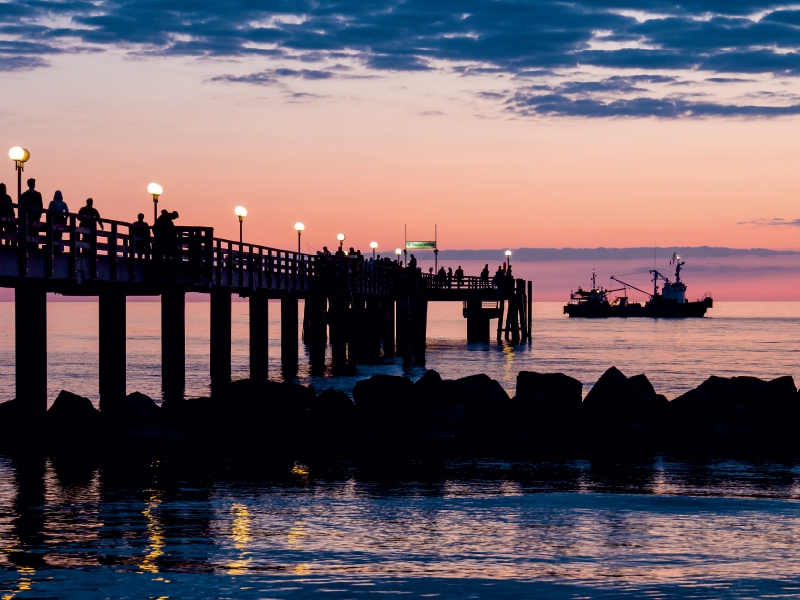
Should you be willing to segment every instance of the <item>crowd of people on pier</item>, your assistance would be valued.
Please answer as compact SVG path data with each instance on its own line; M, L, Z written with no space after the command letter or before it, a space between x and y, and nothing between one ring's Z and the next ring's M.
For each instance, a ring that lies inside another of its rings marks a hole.
M50 212L53 229L53 251L60 254L63 250L63 235L66 229L69 207L60 190L56 190L46 209L42 195L36 188L36 180L30 177L26 182L28 189L19 196L18 206L25 211L26 229L29 247L37 247L41 244L30 239L38 237L41 229L42 216ZM165 259L171 258L175 251L174 221L180 216L177 211L162 210L152 227L144 219L144 213L139 213L136 221L132 225L133 245L135 254L139 259L151 257ZM90 250L91 241L96 241L97 229L105 231L105 225L98 210L95 206L93 198L87 198L84 206L77 211L76 226L81 231L76 231L76 241L81 242L75 250L79 253ZM6 183L0 183L0 235L0 245L17 245L13 234L17 233L16 217L11 196L7 192Z
M31 178L26 181L28 189L19 196L19 208L25 210L26 227L29 247L37 248L42 243L30 240L38 238L41 227L42 216L50 213L53 226L53 252L62 253L64 244L63 235L66 230L69 208L60 189L55 192L45 211L42 194L36 188L36 180ZM143 213L139 213L131 226L132 252L139 259L153 258L157 260L167 260L174 257L177 245L174 221L179 218L178 212L163 209L151 228ZM373 257L363 255L360 250L351 247L346 252L341 244L333 254L326 246L315 254L320 258L338 259L392 268L402 271L418 271L417 260L413 252L405 265L399 255L394 259L378 255ZM92 243L97 241L97 228L106 229L92 198L87 198L84 206L78 210L76 241L82 242L75 247L78 253L91 251ZM7 192L6 183L0 183L0 245L16 245L17 223L12 198ZM459 289L467 284L463 269L460 264L455 270L441 266L434 275L434 268L428 268L429 283L438 289ZM481 287L500 287L507 281L513 281L510 264L502 263L491 278L488 263L483 269L478 280Z

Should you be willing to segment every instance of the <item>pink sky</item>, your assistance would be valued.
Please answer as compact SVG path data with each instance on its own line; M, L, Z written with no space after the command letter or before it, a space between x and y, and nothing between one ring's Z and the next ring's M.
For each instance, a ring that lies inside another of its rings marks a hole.
M218 236L238 237L234 205L246 205L245 238L250 241L281 248L296 247L295 221L306 223L304 250L333 246L337 232L347 233L347 244L364 249L375 239L384 253L402 244L404 223L409 227L409 238L428 239L438 223L440 248L696 245L799 249L797 226L736 225L753 219L800 218L796 197L800 188L798 118L693 120L541 118L515 118L471 94L462 93L467 85L491 87L442 72L396 73L365 80L299 82L297 88L320 97L292 102L276 89L209 81L209 75L235 67L183 58L133 59L117 52L56 56L49 68L1 74L6 102L0 115L0 147L24 146L32 152L24 175L36 177L47 201L58 188L74 212L89 195L104 217L131 221L140 210L151 220L153 204L145 189L151 180L164 186L161 207L180 211L182 225L213 225ZM1 180L12 185L15 174L9 159Z

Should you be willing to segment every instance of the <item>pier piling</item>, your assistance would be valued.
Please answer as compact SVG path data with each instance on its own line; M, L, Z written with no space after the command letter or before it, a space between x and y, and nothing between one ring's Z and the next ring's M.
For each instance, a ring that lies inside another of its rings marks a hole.
M185 289L178 287L165 288L161 295L162 358L162 390L165 398L183 397L185 389Z
M268 375L268 297L264 294L254 293L249 298L249 330L250 342L249 346L250 374L250 379L267 379Z
M15 340L16 362L16 398L22 402L33 417L42 419L47 409L47 317L46 294L44 287L27 282L18 286L15 291Z
M296 374L298 369L298 298L286 296L281 298L281 367L285 374L292 375Z
M232 340L231 325L231 319L232 299L230 291L226 289L215 288L210 291L210 372L212 385L229 383L231 375L231 344Z
M114 403L124 399L126 394L126 295L117 291L107 291L99 294L99 364L100 409L103 410Z

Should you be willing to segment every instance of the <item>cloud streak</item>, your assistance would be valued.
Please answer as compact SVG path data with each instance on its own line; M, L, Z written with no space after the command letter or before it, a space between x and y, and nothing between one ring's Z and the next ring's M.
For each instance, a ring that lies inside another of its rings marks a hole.
M322 80L335 78L326 65L333 61L359 67L361 74L435 71L444 69L475 77L499 77L524 82L589 67L617 71L617 76L564 83L550 95L521 90L505 106L520 116L579 117L773 117L797 114L797 106L709 100L669 99L658 85L691 85L675 79L674 72L703 73L705 86L754 83L753 77L797 77L800 73L800 12L787 2L703 0L677 3L666 0L579 0L571 4L553 0L465 0L456 4L437 0L332 0L323 4L306 0L269 0L255 3L242 0L210 0L188 3L183 0L100 0L94 3L81 0L11 0L0 4L0 70L21 71L45 67L50 56L67 52L121 48L140 56L173 56L267 61L266 68L247 75L220 75L211 81L264 86L285 79ZM314 68L298 69L284 66L296 61L319 64Z
M774 218L770 219L765 218L761 219L756 219L748 221L738 222L737 225L775 226L781 226L800 227L800 219L794 219L788 220L781 218Z

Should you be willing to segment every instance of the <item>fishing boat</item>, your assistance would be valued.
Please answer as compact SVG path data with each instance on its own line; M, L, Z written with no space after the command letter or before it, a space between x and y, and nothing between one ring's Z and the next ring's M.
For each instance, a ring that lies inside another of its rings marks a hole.
M653 293L651 294L613 276L610 278L623 286L615 289L605 289L596 285L596 272L592 272L592 290L583 290L580 286L576 292L571 292L569 302L562 311L570 317L596 318L619 317L681 318L696 317L704 317L708 309L713 308L713 299L708 292L701 299L693 301L687 300L686 295L687 285L681 280L680 273L685 263L678 254L674 254L670 264L675 264L675 278L674 282L655 269L648 271L653 279ZM629 288L646 295L649 299L643 304L629 301L626 293ZM609 302L609 294L623 291L623 296L618 296Z

